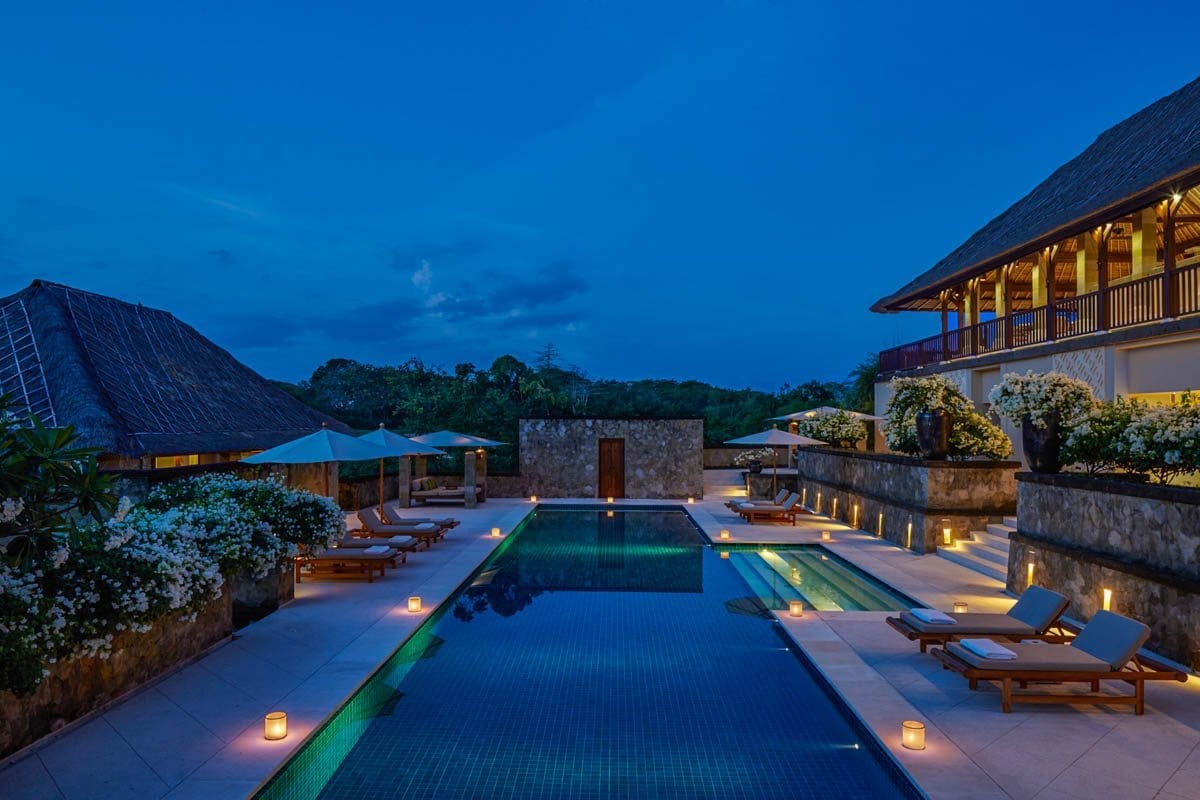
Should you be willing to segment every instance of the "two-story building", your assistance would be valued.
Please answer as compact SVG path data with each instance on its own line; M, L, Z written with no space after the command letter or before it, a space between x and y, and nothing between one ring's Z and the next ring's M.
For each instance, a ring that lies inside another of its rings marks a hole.
M882 413L891 394L887 380L894 375L944 373L982 408L991 389L1006 372L1057 370L1089 382L1098 398L1139 397L1152 402L1176 402L1184 391L1200 389L1200 82L1199 78L1101 134L1095 142L932 267L871 307L876 312L922 311L941 321L934 336L880 352L880 379L876 386L876 412Z

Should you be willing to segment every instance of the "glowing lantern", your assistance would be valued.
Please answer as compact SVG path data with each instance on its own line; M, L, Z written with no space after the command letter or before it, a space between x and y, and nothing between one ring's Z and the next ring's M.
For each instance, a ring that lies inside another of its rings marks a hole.
M917 750L921 750L925 749L925 725L917 721L910 720L902 722L902 744L906 749Z
M953 613L966 613L968 610L968 604L962 601L958 601L953 603Z
M281 740L285 738L287 734L287 713L280 711L274 711L265 715L264 722L264 738L268 740Z
M422 611L422 600L420 596L410 596L407 601L407 610L412 613L418 613Z
M491 535L493 538L497 538L501 536L501 529L498 527L493 527L491 530Z
M720 539L726 540L730 539L730 533L728 529L721 529L720 533L719 535Z
M536 503L538 499L537 495L531 495L530 498L530 502L535 503Z
M827 542L832 541L831 531L826 530L822 530L820 534L821 541Z
M803 617L803 602L799 600L791 600L789 603L789 616L794 617Z

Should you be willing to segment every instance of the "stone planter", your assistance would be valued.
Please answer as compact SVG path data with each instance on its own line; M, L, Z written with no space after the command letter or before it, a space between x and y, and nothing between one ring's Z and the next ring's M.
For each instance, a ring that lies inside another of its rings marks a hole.
M763 470L763 464L759 461L752 461L748 463L748 471L752 474L760 474Z
M259 619L276 610L283 604L294 598L294 572L288 564L283 570L271 572L263 578L255 579L246 571L227 576L227 582L230 589L234 618L240 624Z
M1046 415L1044 427L1038 427L1033 424L1029 415L1025 415L1022 422L1022 440L1025 456L1031 471L1045 474L1058 472L1062 469L1061 456L1061 432L1058 413L1052 412Z
M949 414L943 409L920 411L916 416L916 424L918 443L921 450L921 457L926 460L946 460L948 456L951 421Z

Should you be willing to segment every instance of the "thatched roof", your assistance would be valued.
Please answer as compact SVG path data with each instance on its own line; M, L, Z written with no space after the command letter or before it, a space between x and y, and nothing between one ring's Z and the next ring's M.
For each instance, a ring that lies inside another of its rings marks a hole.
M883 312L935 307L928 298L973 276L978 275L1155 202L1200 180L1200 78L1102 133L1093 144L968 239L965 243L898 291L876 301L871 310Z
M50 424L74 426L81 435L81 444L124 456L218 452L267 448L319 429L323 423L346 433L349 427L308 407L244 365L170 313L37 279L29 287L0 301L0 389L16 400L17 412L29 411Z

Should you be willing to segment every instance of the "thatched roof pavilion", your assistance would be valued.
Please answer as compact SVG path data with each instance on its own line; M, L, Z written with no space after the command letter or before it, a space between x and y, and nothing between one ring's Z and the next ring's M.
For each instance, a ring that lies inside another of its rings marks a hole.
M349 427L301 403L168 312L37 279L24 290L0 300L0 389L14 399L17 413L32 412L48 424L75 426L85 446L97 447L110 456L140 459L150 455L236 453L267 448L314 431L323 424L346 433Z

